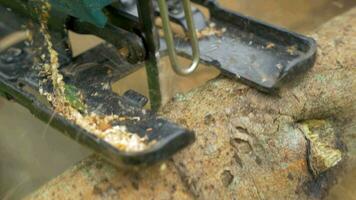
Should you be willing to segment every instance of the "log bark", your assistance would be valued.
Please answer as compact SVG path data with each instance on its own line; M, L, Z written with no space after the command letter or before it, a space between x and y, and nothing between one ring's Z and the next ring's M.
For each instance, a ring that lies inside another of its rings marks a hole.
M195 131L197 138L196 142L165 163L135 172L117 169L96 156L92 156L53 180L29 197L29 199L116 199L120 197L126 199L318 199L323 197L332 185L356 160L356 142L351 140L356 136L355 124L356 98L356 41L356 8L340 16L335 18L321 27L313 36L318 42L318 56L316 64L309 72L286 84L280 91L278 96L267 95L229 79L221 77L208 83L184 96L174 100L161 110L162 115Z

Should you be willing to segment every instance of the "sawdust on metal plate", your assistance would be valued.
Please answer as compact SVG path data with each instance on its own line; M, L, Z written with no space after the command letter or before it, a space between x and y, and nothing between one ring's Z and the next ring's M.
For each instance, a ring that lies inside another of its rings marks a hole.
M222 37L224 33L225 33L227 29L225 27L221 28L218 28L215 23L211 22L212 23L209 23L207 27L206 27L201 30L196 30L197 38L200 40L209 37L214 36L218 37ZM171 27L175 37L180 38L187 40L190 39L187 37L187 33L178 25L171 23ZM164 31L163 31L161 22L157 22L156 20L156 25L159 27L158 32L161 37L164 37Z
M94 113L87 113L85 105L80 97L80 94L77 95L79 99L79 103L84 105L83 110L78 110L68 98L66 98L66 88L67 88L62 75L59 70L58 53L54 50L50 34L49 34L47 25L50 8L50 4L45 0L41 0L41 2L38 14L40 18L40 31L43 35L46 48L46 54L41 54L41 69L40 73L46 77L42 80L40 80L40 93L45 96L52 105L55 112L72 121L86 130L102 139L112 145L121 150L130 152L141 151L147 148L151 143L147 142L147 138L142 138L135 134L128 132L125 126L112 126L111 123L116 120L122 120L122 117L116 115L104 116L100 116ZM42 84L48 81L52 82L53 91L49 92L45 90Z
M217 28L215 23L209 23L209 25L203 29L199 31L197 31L197 35L198 39L201 39L207 37L213 36L222 37L225 32L226 32L226 28Z

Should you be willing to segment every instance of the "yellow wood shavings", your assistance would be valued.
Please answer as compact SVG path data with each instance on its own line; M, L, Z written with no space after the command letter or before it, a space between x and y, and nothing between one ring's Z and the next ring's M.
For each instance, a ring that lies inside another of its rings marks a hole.
M124 120L128 119L116 115L106 116L102 116L92 113L89 114L84 111L84 113L79 111L71 105L65 97L65 83L62 75L59 71L58 53L54 50L50 35L47 26L50 8L50 4L45 0L41 0L41 7L37 9L40 20L40 31L43 35L46 54L42 54L41 57L42 62L40 74L44 74L48 80L51 80L54 89L53 93L46 92L41 85L47 81L40 80L40 86L39 90L40 94L44 95L52 105L55 112L63 116L67 119L77 124L87 131L97 136L112 145L121 150L130 152L141 151L147 148L147 146L154 143L148 144L147 138L142 138L135 134L128 132L125 126L112 126L111 123L115 120ZM140 120L140 118L134 118L134 120Z
M199 31L197 31L197 35L198 39L201 39L206 37L213 36L222 37L225 32L226 32L226 28L223 28L219 29L215 27L217 26L213 23L210 23L209 26Z

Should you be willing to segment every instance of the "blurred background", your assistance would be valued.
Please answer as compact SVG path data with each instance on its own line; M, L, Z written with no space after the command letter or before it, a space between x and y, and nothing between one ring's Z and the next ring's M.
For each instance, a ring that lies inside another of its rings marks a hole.
M29 112L15 103L0 99L0 199L17 199L22 197L44 184L49 180L60 174L92 152L69 139L47 125L33 117ZM222 5L245 14L304 34L308 34L319 26L333 17L346 11L356 5L356 0L248 0L219 0ZM356 168L354 172L332 190L330 199L356 199L355 187L356 181ZM99 41L92 37L85 37L76 35L72 35L73 47L74 52L79 53L88 48L97 45ZM129 80L128 82L120 82L119 85L131 84Z

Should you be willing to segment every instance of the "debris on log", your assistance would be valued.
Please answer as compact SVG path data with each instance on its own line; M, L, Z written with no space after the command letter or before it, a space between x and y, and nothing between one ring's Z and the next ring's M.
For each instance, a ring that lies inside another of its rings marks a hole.
M221 77L171 102L161 110L160 114L195 131L197 138L196 142L173 157L173 159L163 164L133 172L129 170L117 169L96 156L92 156L53 180L29 197L29 199L99 199L103 198L148 199L319 199L325 196L332 185L356 159L356 142L352 140L356 135L355 127L356 95L356 46L355 42L356 28L356 8L322 26L313 36L318 42L318 57L315 66L306 74L282 87L278 96L264 94L227 78Z

